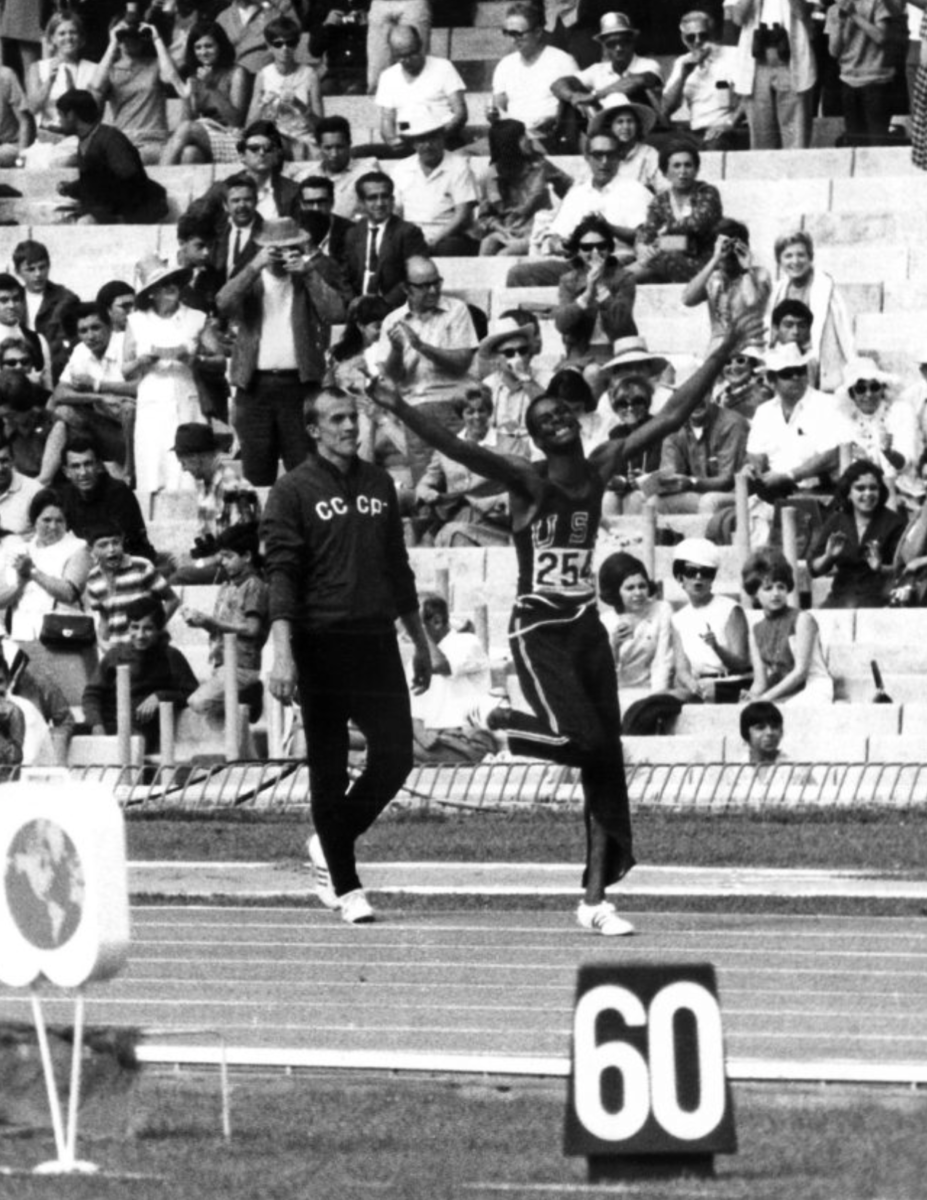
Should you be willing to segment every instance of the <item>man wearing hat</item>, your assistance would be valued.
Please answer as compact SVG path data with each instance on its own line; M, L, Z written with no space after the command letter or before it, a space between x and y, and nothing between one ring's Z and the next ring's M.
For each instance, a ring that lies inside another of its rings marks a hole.
M344 321L346 312L340 273L322 253L311 246L311 238L291 216L267 221L255 237L261 251L223 286L216 299L219 314L237 320L238 332L233 345L230 378L235 389L235 426L241 443L243 475L255 486L270 486L276 478L281 457L287 471L300 463L311 448L301 414L307 386L322 383L331 325Z
M456 69L449 60L426 53L421 35L412 25L396 25L389 33L389 47L393 62L380 76L374 100L380 112L380 131L384 142L391 147L402 148L404 142L397 124L398 114L411 108L428 107L444 114L444 132L449 144L461 144L468 115L465 96L465 85Z
M552 149L561 110L559 101L552 91L552 86L558 79L578 73L579 68L572 56L548 43L544 30L544 23L536 5L525 0L517 0L506 7L502 35L511 51L499 61L492 78L493 113L522 122L529 133L540 139L547 149Z
M736 132L746 119L743 101L733 91L737 55L735 49L718 43L712 16L701 10L692 10L684 15L680 23L681 37L687 51L675 60L663 97L665 115L670 116L685 103L690 119L685 127L674 121L674 128L687 128L700 145L712 150L745 149L749 139Z
M479 244L469 234L479 196L478 189L466 156L446 150L445 117L439 110L427 106L399 112L399 128L401 135L413 148L414 154L398 162L393 173L397 210L402 217L422 229L430 255L435 256L476 256Z
M596 40L604 47L605 59L576 74L571 74L556 81L551 88L555 96L589 116L603 108L614 107L623 97L659 111L662 73L659 63L654 59L639 56L634 52L638 33L627 16L619 11L602 15Z
M494 322L489 334L480 344L480 355L492 363L493 369L483 380L483 385L489 389L493 408L490 426L496 433L496 445L501 452L531 457L532 448L525 424L525 414L531 401L544 390L533 375L531 364L535 351L532 327L522 324L513 316L502 316Z
M641 374L649 380L653 388L652 412L658 412L674 394L672 388L660 383L660 378L668 368L670 362L665 357L649 351L646 340L640 336L628 336L615 340L612 357L602 366L601 371L606 378L610 389L616 388L621 379Z

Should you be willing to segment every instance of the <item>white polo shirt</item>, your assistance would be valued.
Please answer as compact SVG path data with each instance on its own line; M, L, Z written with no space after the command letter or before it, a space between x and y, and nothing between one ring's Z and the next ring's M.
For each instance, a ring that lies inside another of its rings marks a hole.
M549 228L549 232L567 239L579 223L589 213L598 213L611 225L635 228L646 220L648 207L653 197L652 193L637 181L616 177L603 188L596 188L591 181L579 182L573 185L567 193Z
M468 161L465 156L446 151L441 163L429 173L425 172L417 155L398 161L393 173L396 197L396 211L406 220L420 227L428 241L450 219L457 205L479 201L479 192Z
M492 94L506 96L506 117L523 122L529 131L557 118L560 103L551 91L551 85L561 78L580 75L578 64L572 56L547 44L536 60L527 65L519 52L515 52L502 58L495 70L492 82Z
M789 421L785 419L781 398L776 397L759 405L752 419L746 449L747 455L765 455L771 471L787 474L797 469L814 456L835 449L839 444L844 427L835 397L809 387L793 410ZM816 480L800 480L800 487L813 486Z
M712 44L705 60L691 71L683 84L682 95L689 112L689 126L694 131L701 131L728 121L737 105L737 99L732 88L737 66L737 54L734 47ZM678 82L683 73L683 55L675 60L667 85L667 91Z

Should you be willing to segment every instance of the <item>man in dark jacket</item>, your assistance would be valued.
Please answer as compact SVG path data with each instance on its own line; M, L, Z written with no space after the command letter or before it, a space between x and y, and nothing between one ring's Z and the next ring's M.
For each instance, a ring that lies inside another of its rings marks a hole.
M147 176L138 150L125 134L113 127L102 124L97 103L89 91L70 89L57 100L61 131L65 136L76 135L78 139L78 180L58 183L58 194L77 200L79 204L79 223L99 223L156 224L167 218L168 206L165 189Z
M306 424L317 451L273 486L262 523L274 659L269 685L272 694L283 703L291 703L298 688L307 745L314 834L308 842L316 893L327 907L337 910L350 925L375 919L356 872L355 843L396 794L412 766L412 727L409 695L393 627L398 616L414 643L413 688L423 692L430 682L431 664L392 480L386 471L358 458L358 414L355 400L341 389L326 389L306 404ZM353 720L367 740L366 764L360 776L348 787L348 723Z
M424 235L419 227L396 216L394 212L395 201L393 180L384 172L370 171L357 181L356 191L365 215L363 219L352 226L345 239L343 262L348 281L355 295L378 295L388 303L391 309L399 307L406 300L405 277L405 262L412 256L427 256Z
M89 436L75 435L70 438L63 455L63 469L68 482L58 489L68 529L83 538L105 520L114 520L123 533L125 550L129 555L145 558L153 564L157 562L157 554L150 542L138 500L128 485L109 474L104 467L96 444Z

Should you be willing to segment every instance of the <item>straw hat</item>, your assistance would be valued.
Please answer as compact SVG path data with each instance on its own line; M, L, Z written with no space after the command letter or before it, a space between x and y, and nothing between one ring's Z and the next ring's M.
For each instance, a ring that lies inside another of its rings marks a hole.
M614 119L624 111L631 111L637 118L640 129L640 136L643 141L652 132L657 120L657 115L654 109L648 106L632 102L625 95L620 95L615 101L594 116L589 125L588 137L598 136L604 133L610 133Z
M649 352L645 339L638 336L629 336L615 340L613 347L613 357L600 368L605 371L628 367L637 367L646 373L656 376L662 374L668 365L668 359Z
M187 284L192 276L192 269L187 267L172 266L165 260L153 254L138 262L135 269L136 285L136 303L142 305L149 300L154 289L161 285L172 284L181 288Z
M778 344L765 354L765 367L768 374L777 374L781 371L801 367L806 367L813 361L813 355L811 351L802 351L796 343L788 343L784 344Z
M630 19L623 13L619 12L605 13L600 20L600 31L593 39L605 45L612 38L619 35L629 35L636 37L639 32L631 23Z
M484 338L480 344L480 353L487 355L494 354L500 345L516 338L524 340L528 345L530 350L533 337L533 330L529 327L521 324L513 317L504 317L494 321L488 336Z
M717 546L706 538L693 537L684 539L673 548L673 560L692 563L697 566L718 570L720 565L720 553Z
M310 236L293 217L287 217L265 220L258 231L254 236L254 240L257 245L279 248L305 246L310 242Z

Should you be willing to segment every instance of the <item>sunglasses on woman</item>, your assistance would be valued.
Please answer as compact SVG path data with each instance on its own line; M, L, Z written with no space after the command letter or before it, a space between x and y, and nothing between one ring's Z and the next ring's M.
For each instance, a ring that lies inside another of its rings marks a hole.
M713 581L717 574L716 569L708 567L691 564L684 564L680 569L680 573L683 578L691 580L698 579L709 581Z
M856 394L861 395L868 394L876 394L882 391L885 385L881 383L873 380L871 381L860 381L853 385L852 391Z

